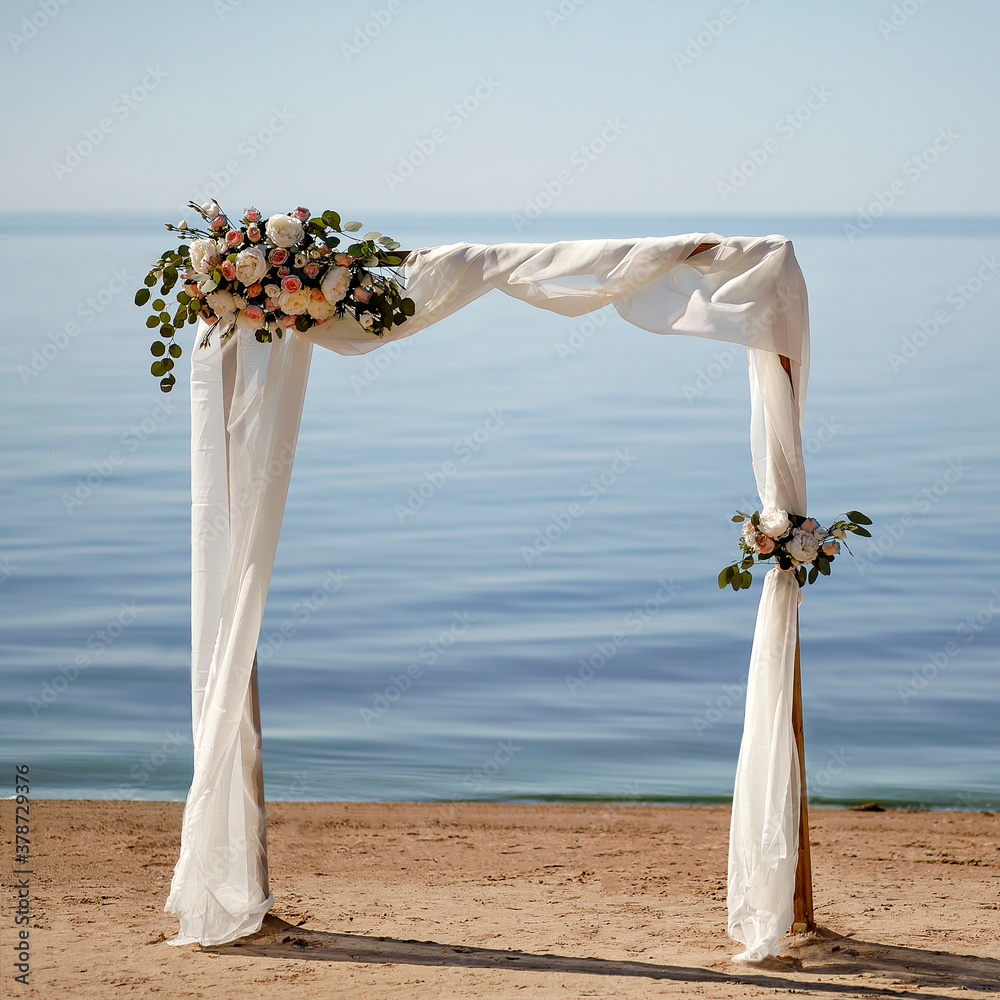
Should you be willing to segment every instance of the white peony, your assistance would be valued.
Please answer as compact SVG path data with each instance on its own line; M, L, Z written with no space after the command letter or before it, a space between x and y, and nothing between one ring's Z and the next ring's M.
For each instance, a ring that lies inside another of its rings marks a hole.
M293 246L304 237L304 228L301 221L289 215L277 214L269 218L265 227L267 237L275 246L287 248Z
M323 294L315 289L311 291L308 307L308 312L311 317L319 322L329 319L335 314L335 305L327 300Z
M191 265L195 271L204 274L210 274L221 261L217 251L215 241L207 239L200 238L192 241L190 245L190 257Z
M231 314L235 312L237 307L234 297L230 292L223 290L217 290L206 294L206 300L216 316L221 317L227 314Z
M346 296L350 279L350 270L346 267L333 267L327 273L321 283L321 290L328 301L334 304L338 303Z
M788 554L799 563L809 563L815 559L818 551L819 541L815 533L798 527L792 532L792 537L785 545Z
M238 255L235 262L236 276L244 285L250 285L262 278L266 274L268 267L265 250L260 247L253 247L241 251Z
M308 288L303 287L294 292L281 291L278 298L279 305L282 311L288 315L301 315L307 312L311 296Z
M790 524L787 512L783 509L767 508L761 512L759 520L759 531L774 539L780 538L788 531Z

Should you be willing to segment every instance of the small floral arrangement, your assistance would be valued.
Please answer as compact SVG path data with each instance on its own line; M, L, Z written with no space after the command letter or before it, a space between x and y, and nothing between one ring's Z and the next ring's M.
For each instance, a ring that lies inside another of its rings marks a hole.
M289 327L304 331L333 317L353 316L361 326L377 337L414 314L414 303L402 295L398 282L383 273L403 261L392 253L401 245L378 232L368 232L341 249L341 238L362 228L361 222L342 222L337 212L327 211L314 218L305 207L264 219L257 208L248 208L238 224L229 219L214 200L204 205L189 204L207 224L205 229L190 227L185 220L166 229L181 234L182 243L174 250L165 251L150 270L134 299L139 307L150 304L152 315L147 318L146 327L159 331L149 350L155 359L150 368L164 392L170 392L176 380L171 371L183 350L175 340L176 330L203 317L225 339L237 331L252 333L259 342L269 342ZM175 309L171 315L164 298L178 285ZM160 283L160 297L152 298L151 288Z
M864 537L872 537L865 525L871 525L873 521L859 511L849 511L826 529L813 518L792 514L780 509L766 508L763 512L755 511L751 515L740 511L731 519L735 522L745 522L739 545L746 556L721 570L718 579L720 590L730 585L733 590L748 589L752 583L751 568L756 564L773 559L778 569L794 573L800 587L814 583L820 575L829 576L830 565L840 550L840 544L849 532Z

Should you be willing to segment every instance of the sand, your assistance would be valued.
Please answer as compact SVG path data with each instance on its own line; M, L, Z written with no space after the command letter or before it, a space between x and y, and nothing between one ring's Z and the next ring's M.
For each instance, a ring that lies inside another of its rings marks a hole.
M340 803L273 803L268 806L270 869L276 903L259 934L234 945L208 949L166 945L178 925L162 910L178 848L181 807L177 802L38 801L31 805L33 865L30 989L13 980L14 893L7 891L2 919L2 995L59 998L352 998L766 996L962 997L1000 990L1000 816L985 813L816 810L811 814L817 934L792 939L782 956L756 965L734 964L730 957L740 949L726 937L725 881L728 808L615 805ZM2 805L4 883L13 884L12 801Z

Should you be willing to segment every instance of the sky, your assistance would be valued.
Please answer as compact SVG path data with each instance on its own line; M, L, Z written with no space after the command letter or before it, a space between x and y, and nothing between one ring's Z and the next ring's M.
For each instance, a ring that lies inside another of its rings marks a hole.
M348 1L174 0L168 4L81 0L7 0L0 14L0 80L5 96L0 210L161 210L179 218L185 201L215 195L232 212L254 203L267 213L299 204L348 212L401 212L568 213L861 214L880 202L899 214L1000 214L996 97L1000 89L1000 5L982 0L848 0L834 4L785 0L709 0L685 3L644 0L505 0L504 4L447 0Z

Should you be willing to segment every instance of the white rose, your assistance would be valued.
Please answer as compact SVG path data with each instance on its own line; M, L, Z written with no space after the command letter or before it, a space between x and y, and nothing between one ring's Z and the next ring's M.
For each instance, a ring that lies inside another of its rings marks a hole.
M230 292L223 290L217 290L206 294L206 300L216 316L221 317L235 312L237 307L236 303L233 296Z
M279 285L271 283L264 286L264 291L266 295L272 298L277 298L281 290Z
M268 266L264 249L260 247L253 247L243 250L238 254L235 262L236 276L244 285L250 285L257 281L266 274Z
M294 292L280 291L278 301L281 311L288 315L301 315L307 312L308 307L310 300L310 290L304 287Z
M792 538L786 543L785 547L790 556L799 563L809 563L815 559L818 549L818 540L814 532L798 528L793 531Z
M751 548L755 549L757 544L758 531L750 520L746 521L742 530L742 537L744 542Z
M327 273L321 283L321 290L328 301L335 304L342 300L346 296L350 278L350 270L345 267L333 267Z
M370 329L375 324L378 317L376 314L366 313L361 316L359 321L363 328Z
M190 245L190 261L194 270L203 274L210 274L221 261L217 253L215 242L208 239L200 238L192 241Z
M270 217L266 223L265 230L267 237L275 246L287 248L293 246L304 237L304 228L300 220L288 215L277 214Z
M335 308L334 304L329 302L322 294L312 294L311 292L308 307L308 312L311 317L319 322L329 319L335 314Z
M220 208L217 202L214 199L203 204L202 209L209 218L214 219L220 215Z
M788 531L790 524L787 512L781 509L767 508L761 514L759 520L759 530L763 533L774 539L780 538Z
M842 540L846 539L846 530L843 528L833 528L830 533L833 537Z

